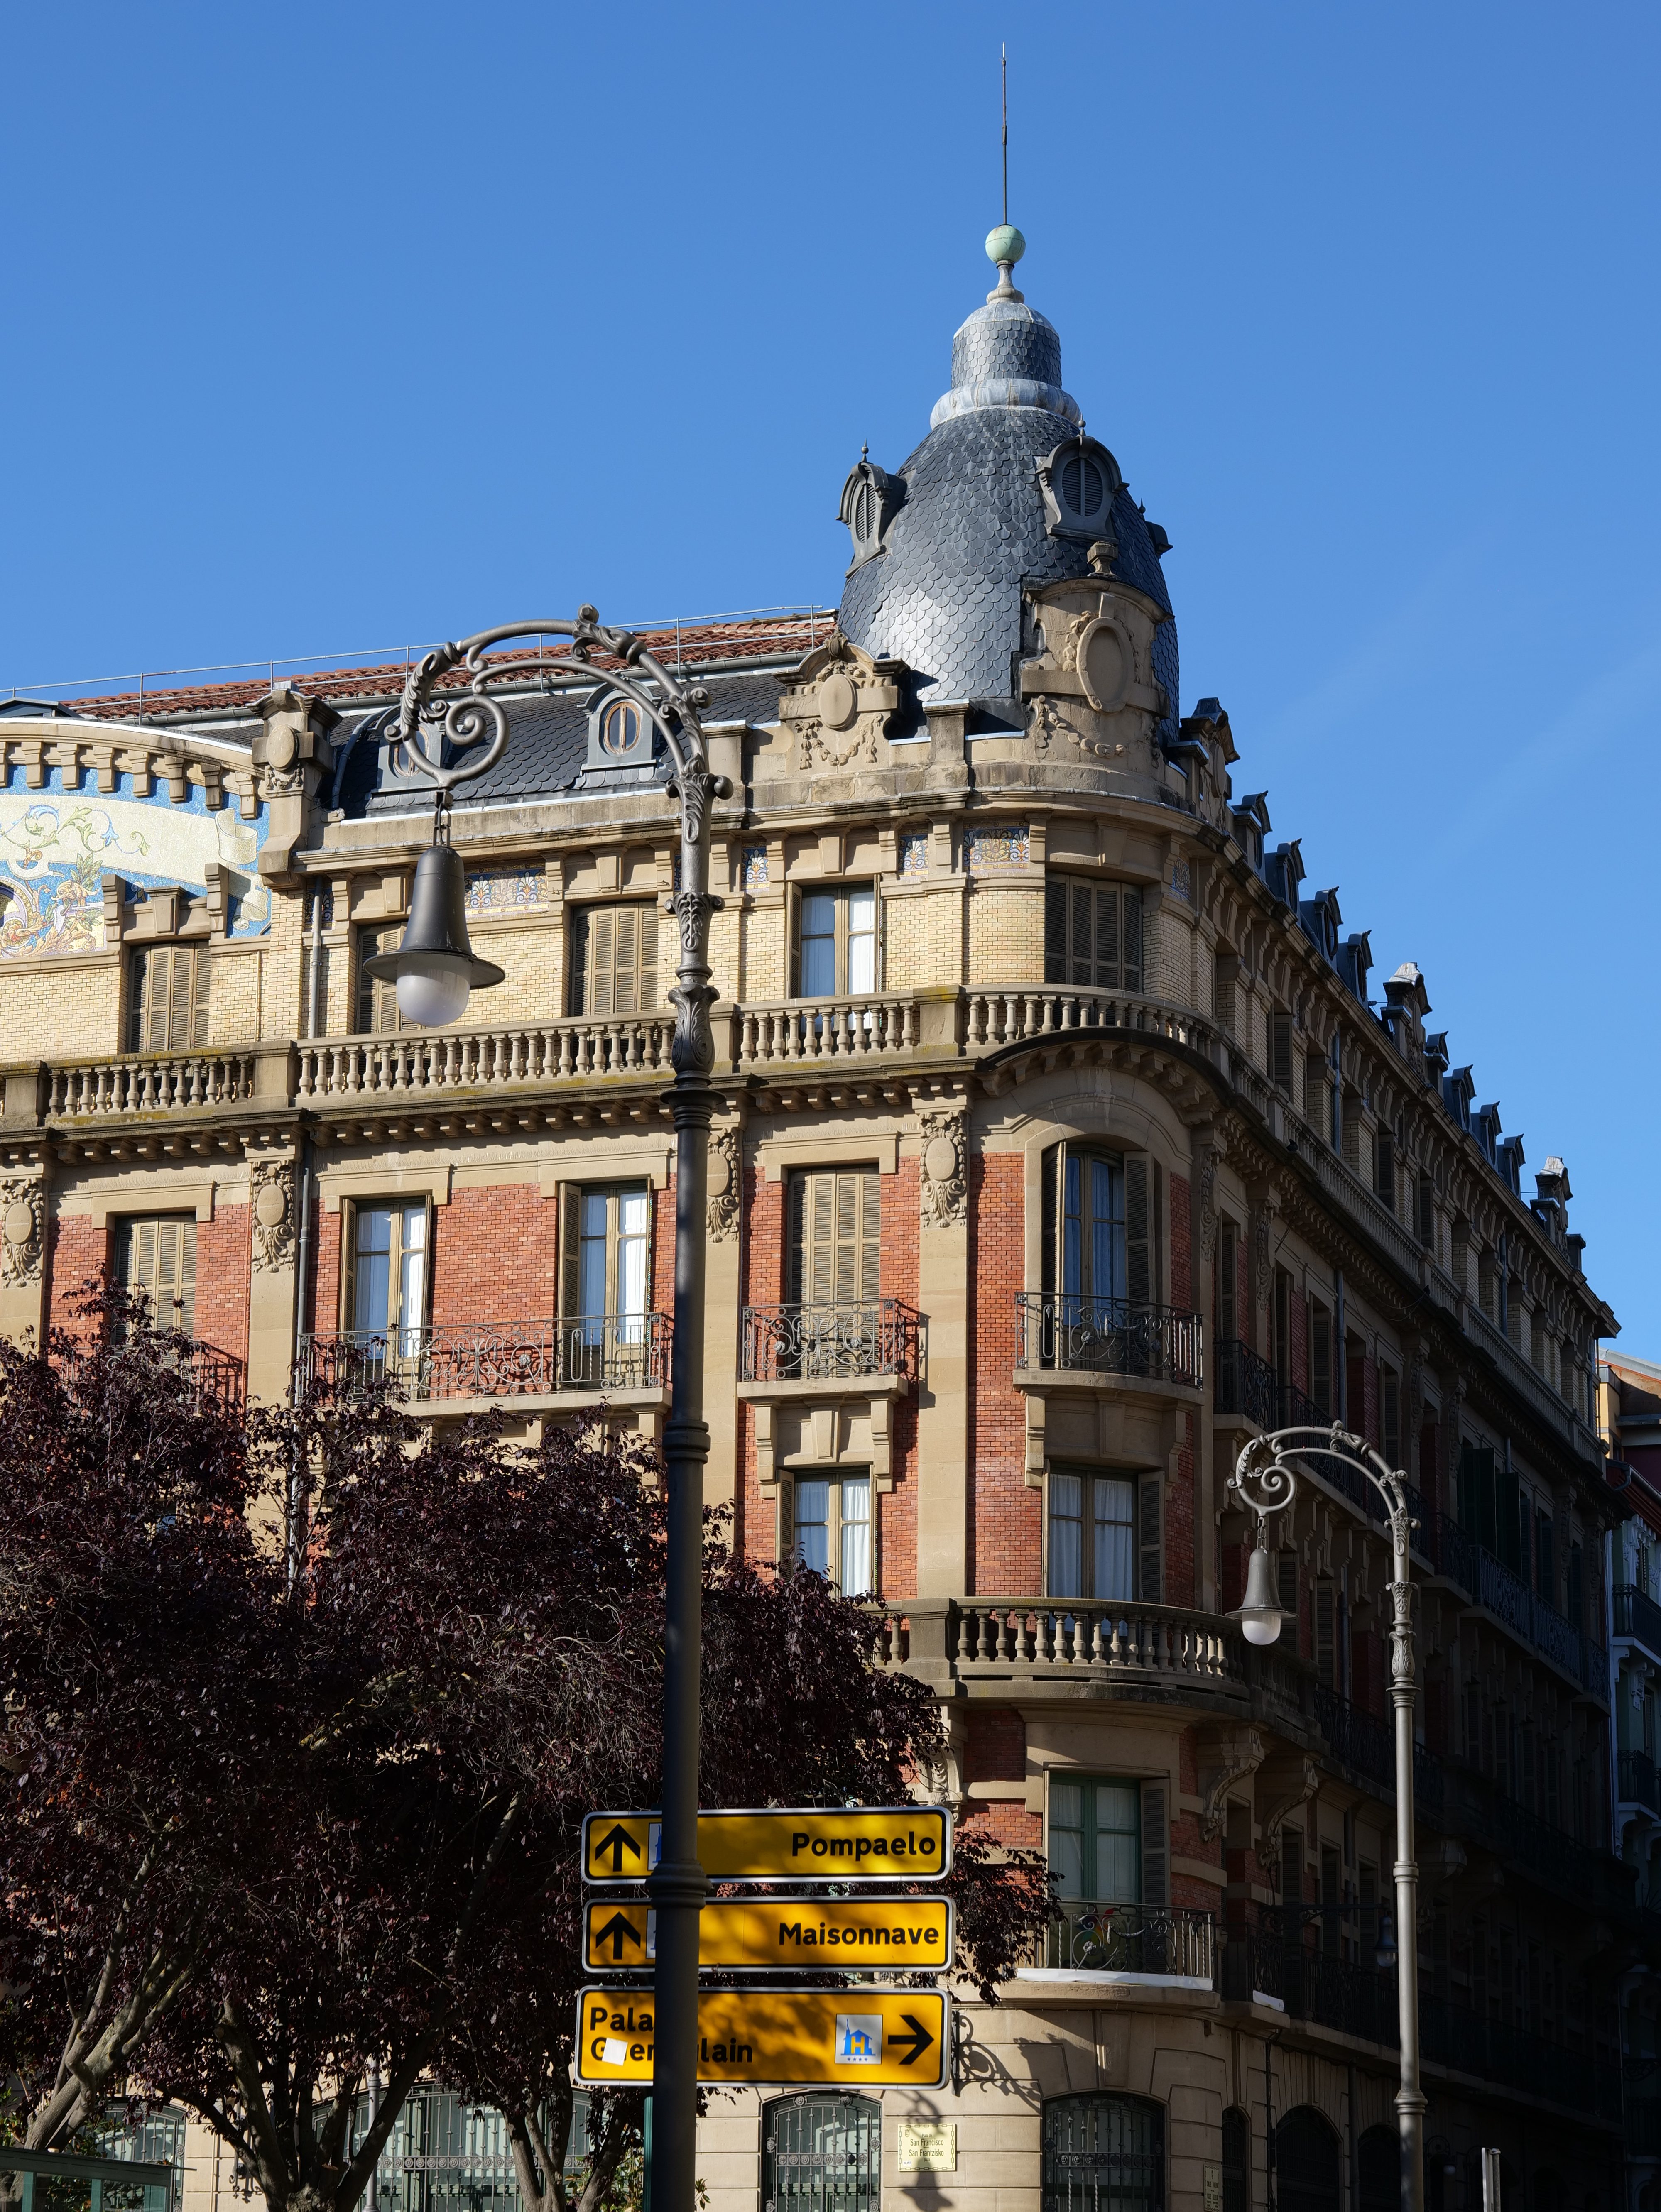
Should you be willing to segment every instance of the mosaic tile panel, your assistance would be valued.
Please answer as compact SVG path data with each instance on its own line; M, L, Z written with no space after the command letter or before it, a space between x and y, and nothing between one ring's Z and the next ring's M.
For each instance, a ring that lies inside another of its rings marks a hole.
M925 876L928 872L928 833L924 831L908 831L900 833L897 842L898 873L902 878Z
M488 870L468 873L465 901L466 911L477 913L520 910L543 904L545 896L545 878L541 870Z
M1025 869L1029 866L1029 835L1027 824L999 823L970 830L964 834L963 855L965 872L975 874Z
M741 849L740 890L745 892L754 892L768 887L770 878L767 846L764 843L745 845Z

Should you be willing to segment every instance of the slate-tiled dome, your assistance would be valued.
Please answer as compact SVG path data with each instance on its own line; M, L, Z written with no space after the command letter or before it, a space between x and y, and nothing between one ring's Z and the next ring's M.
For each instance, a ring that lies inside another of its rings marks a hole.
M952 386L933 410L930 432L899 471L906 494L885 534L884 548L848 578L840 609L843 632L869 653L901 659L919 673L919 702L971 700L978 709L972 726L1021 726L1017 667L1021 653L1021 583L1083 576L1089 572L1086 543L1050 535L1037 469L1060 443L1080 432L1081 412L1061 386L1060 340L1053 326L1013 293L993 297L969 317L954 338ZM1127 490L1113 503L1111 531L1119 546L1116 573L1168 608L1170 601L1147 524ZM1169 701L1168 734L1175 737L1178 704L1176 625L1167 622L1157 633L1154 668Z

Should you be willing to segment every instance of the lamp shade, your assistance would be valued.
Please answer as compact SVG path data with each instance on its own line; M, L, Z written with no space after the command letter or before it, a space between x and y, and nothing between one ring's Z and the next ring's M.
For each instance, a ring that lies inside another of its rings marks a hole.
M1245 1591L1242 1605L1228 1613L1225 1617L1238 1623L1248 1643L1266 1646L1278 1640L1283 1622L1295 1621L1296 1616L1281 1607L1271 1553L1260 1544L1252 1552L1248 1565Z
M403 1018L420 1026L441 1026L459 1019L473 989L489 988L504 981L504 969L472 954L465 921L465 872L460 855L449 844L434 844L417 860L407 924L397 951L375 955L362 963L365 974L394 982Z

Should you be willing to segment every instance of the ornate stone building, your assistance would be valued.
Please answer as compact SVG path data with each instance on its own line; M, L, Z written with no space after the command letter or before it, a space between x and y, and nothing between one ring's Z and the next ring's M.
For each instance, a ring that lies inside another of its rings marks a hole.
M861 459L842 494L850 560L840 612L701 626L653 641L702 672L716 765L733 784L715 822L718 1113L708 1220L709 1488L754 1555L800 1553L885 1610L890 1660L934 1684L948 1713L961 1817L1057 1868L1066 1917L996 2010L972 2007L955 2091L872 2100L717 2097L704 2132L715 2212L800 2203L829 2175L855 2200L1070 2208L1113 2185L1123 2209L1267 2204L1271 2147L1284 2210L1394 2203L1395 1942L1417 1942L1424 1997L1433 2207L1473 2205L1475 2147L1497 2142L1530 2207L1612 2205L1621 2189L1618 1986L1646 1954L1633 1870L1613 1850L1606 1533L1626 1514L1597 1438L1597 1342L1615 1323L1585 1280L1561 1161L1524 1185L1523 1150L1453 1058L1410 959L1375 987L1372 947L1234 776L1236 738L1215 697L1182 709L1165 538L1062 387L1059 339L1003 273L954 339L952 381L916 453L891 473ZM672 1145L666 1108L674 822L649 732L597 667L511 686L508 752L455 809L474 948L507 972L453 1030L409 1032L362 963L397 938L430 810L387 734L404 670L376 667L278 685L0 708L4 1042L0 1327L40 1329L103 1265L144 1283L210 1346L224 1386L274 1396L301 1370L342 1380L393 1366L436 1419L504 1397L525 1425L598 1413L654 1433L666 1409ZM1262 1427L1339 1416L1408 1472L1419 1493L1421 1926L1389 1930L1393 1790L1381 1625L1390 1547L1371 1499L1311 1472L1273 1539L1293 1632L1258 1652L1232 1630L1248 1530L1224 1488L1239 1445ZM910 2171L902 2124L928 2118L948 2171Z

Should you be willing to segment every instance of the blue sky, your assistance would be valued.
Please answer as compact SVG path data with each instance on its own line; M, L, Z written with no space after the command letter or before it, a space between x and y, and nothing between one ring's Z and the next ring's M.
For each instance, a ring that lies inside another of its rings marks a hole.
M1652 888L1661 664L1655 101L1661 14L1639 6L82 6L10 12L0 171L8 342L0 352L0 689L239 659L387 649L593 600L616 620L836 599L846 556L835 501L862 441L891 467L916 445L948 373L950 333L990 282L980 243L998 213L997 51L1011 47L1011 214L1030 240L1022 284L1062 331L1067 383L1171 539L1184 697L1221 696L1242 750L1237 789L1268 788L1276 835L1301 836L1311 885L1338 884L1347 927L1370 927L1379 975L1415 957L1453 1049L1537 1166L1554 1151L1567 1158L1591 1277L1622 1318L1627 1350L1661 1357L1652 1108L1658 1048Z

